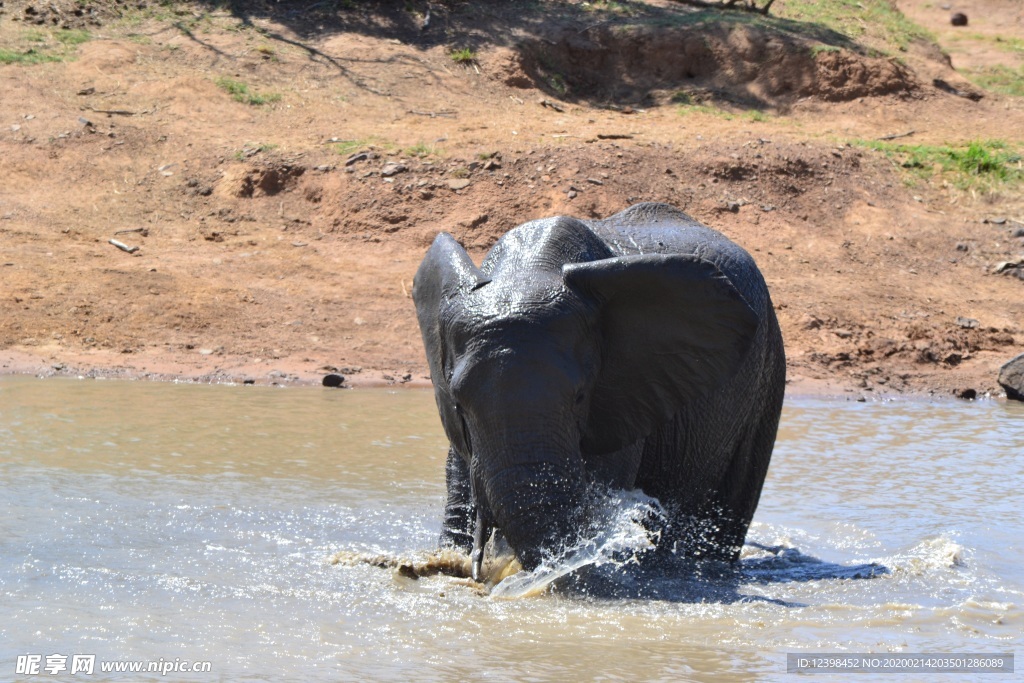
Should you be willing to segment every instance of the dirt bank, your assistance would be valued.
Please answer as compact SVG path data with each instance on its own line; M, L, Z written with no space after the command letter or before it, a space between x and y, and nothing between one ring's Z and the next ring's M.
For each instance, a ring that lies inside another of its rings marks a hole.
M838 35L802 32L795 22L702 24L672 3L648 3L639 12L594 14L578 3L551 3L543 22L516 2L470 12L467 5L363 6L333 14L287 7L246 15L194 4L160 12L107 3L63 5L6 0L0 18L0 45L55 57L0 65L0 232L2 236L0 370L14 372L272 382L317 381L325 372L340 371L355 383L426 384L426 368L409 291L421 254L439 230L451 231L478 259L501 233L527 220L557 213L599 218L639 201L669 201L726 234L752 252L765 273L784 329L794 387L859 396L901 393L997 392L998 366L1024 349L1024 282L1005 266L1024 254L1024 204L1019 191L919 179L865 143L897 133L916 143L947 146L996 137L1020 148L1024 137L1022 101L980 91L954 72L934 46L913 46L899 58L884 56ZM965 3L981 28L995 2ZM999 34L1024 38L1024 26L1008 21ZM925 3L900 2L909 11L928 14Z

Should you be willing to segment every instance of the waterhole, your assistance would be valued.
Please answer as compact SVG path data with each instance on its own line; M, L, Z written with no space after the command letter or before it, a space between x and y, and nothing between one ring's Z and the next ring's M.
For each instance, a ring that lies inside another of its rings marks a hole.
M331 562L340 553L420 560L434 550L443 505L445 444L430 391L343 390L4 378L0 385L0 680L77 679L68 673L16 676L19 657L34 655L95 656L94 680L343 680L748 680L786 675L786 652L1012 652L1024 645L1024 579L1021 511L1024 507L1024 406L991 401L858 403L804 399L788 400L769 476L739 567L724 577L633 573L638 590L600 599L544 589L549 576L514 575L489 590L442 572L422 575L365 562ZM626 494L608 509L625 534L596 538L574 558L589 566L628 559L630 514L648 502ZM103 661L173 662L210 661L208 673L103 673Z

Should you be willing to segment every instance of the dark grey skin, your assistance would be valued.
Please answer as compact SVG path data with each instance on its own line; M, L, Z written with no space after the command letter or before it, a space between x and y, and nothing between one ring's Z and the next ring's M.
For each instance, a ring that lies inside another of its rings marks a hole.
M727 238L668 205L641 203L605 220L583 221L565 216L533 221L509 231L493 246L479 269L450 234L438 235L415 276L413 292L440 415L450 446L446 470L448 497L440 543L472 552L474 574L478 579L483 548L493 529L500 530L525 568L532 568L573 542L588 523L587 492L590 484L641 491L660 500L669 520L660 530L659 553L736 561L756 507L775 440L785 385L785 361L782 337L765 282L750 255Z

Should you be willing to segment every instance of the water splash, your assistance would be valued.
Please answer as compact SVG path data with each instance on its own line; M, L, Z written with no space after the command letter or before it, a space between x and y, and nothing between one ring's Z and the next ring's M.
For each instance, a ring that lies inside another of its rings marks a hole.
M533 596L542 593L558 580L584 568L610 565L621 566L639 563L640 556L654 548L658 539L657 524L650 523L666 518L659 501L638 491L602 491L597 497L597 502L592 511L592 523L589 532L583 534L581 540L557 557L546 561L532 571L522 571L503 578L491 588L490 595L496 598L512 599Z

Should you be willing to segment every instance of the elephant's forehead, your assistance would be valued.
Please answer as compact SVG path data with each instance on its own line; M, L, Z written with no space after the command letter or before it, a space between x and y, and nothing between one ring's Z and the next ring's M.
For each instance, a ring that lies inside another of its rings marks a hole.
M458 319L465 324L478 325L537 321L558 316L564 310L568 294L562 282L528 283L518 283L514 286L508 286L500 282L492 282L469 294L465 299L462 312Z
M576 309L565 290L557 291L537 289L495 292L485 292L486 286L469 296L453 311L446 327L450 340L458 347L464 347L469 344L486 344L492 341L505 345L532 338L548 338L558 330L565 328L570 329L578 326Z

